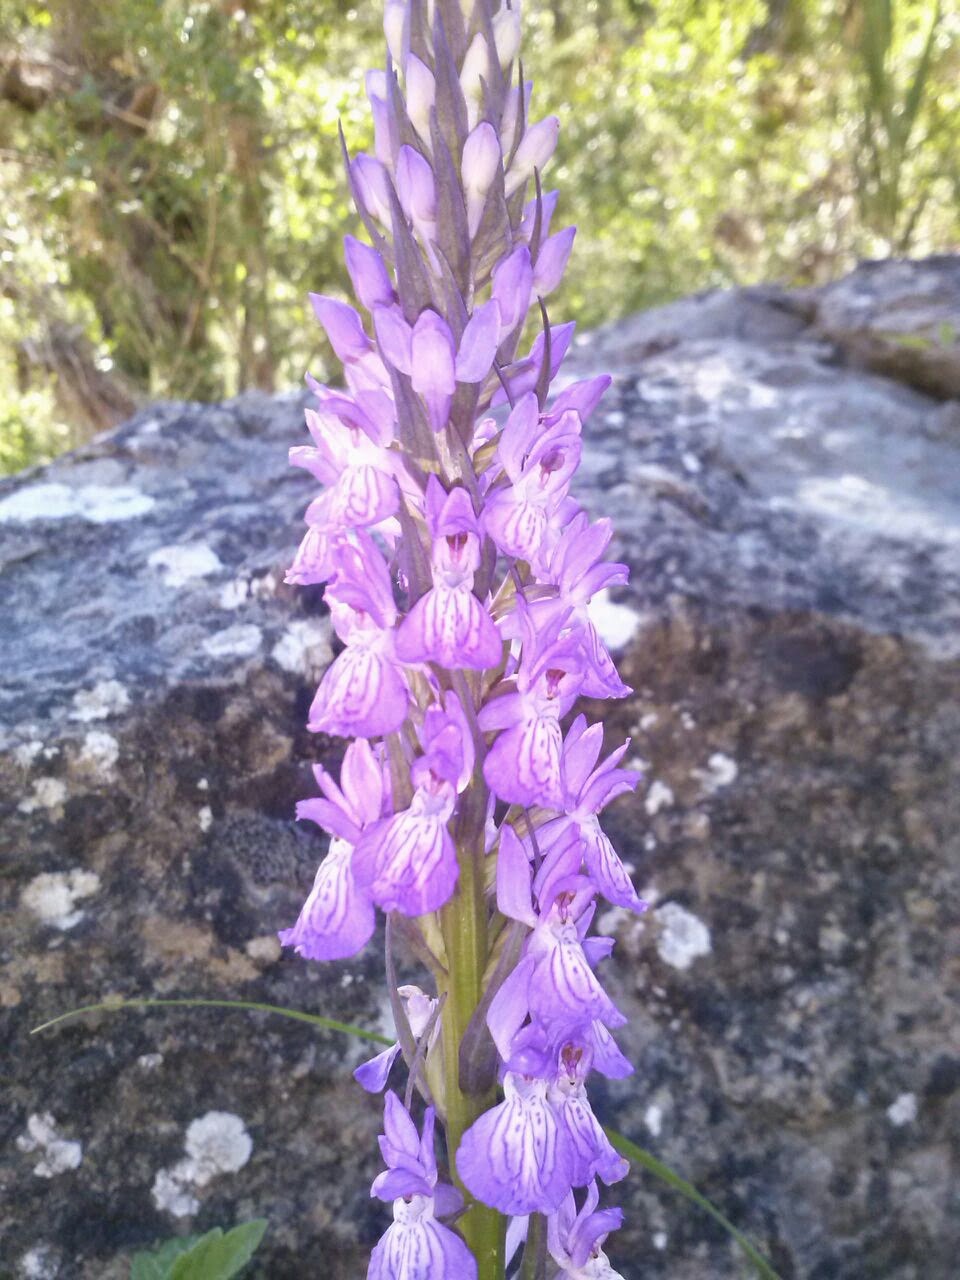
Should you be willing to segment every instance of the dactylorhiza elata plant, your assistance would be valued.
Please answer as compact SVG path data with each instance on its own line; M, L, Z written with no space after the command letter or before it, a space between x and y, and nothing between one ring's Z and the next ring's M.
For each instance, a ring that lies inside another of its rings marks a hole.
M387 918L387 975L399 1042L355 1073L365 1089L382 1092L399 1055L407 1065L405 1098L387 1090L380 1148L386 1165L371 1192L392 1206L393 1220L373 1252L367 1276L380 1280L498 1280L522 1266L524 1275L616 1279L602 1246L622 1213L600 1204L598 1183L615 1184L627 1171L592 1112L587 1089L592 1072L619 1079L632 1071L610 1033L625 1021L594 972L613 942L588 934L599 898L634 912L644 907L598 819L607 802L636 785L638 773L619 767L627 743L601 761L602 726L579 716L562 729L577 697L620 698L628 693L587 611L595 592L627 580L626 567L603 559L613 532L609 520L591 521L569 492L580 459L582 426L609 383L605 376L571 383L551 399L550 388L572 337L573 325L550 326L543 300L560 283L575 229L551 230L558 194L543 191L540 176L556 145L557 119L529 120L531 89L519 68L520 13L485 0L387 0L387 67L366 78L375 126L375 155L345 156L350 186L370 243L346 237L346 265L364 315L341 301L314 294L312 306L344 368L346 390L309 382L317 402L305 415L312 443L290 453L324 487L305 512L308 529L288 575L293 584L321 583L342 650L323 677L309 714L310 730L349 738L339 782L316 766L319 795L300 803L297 814L329 832L332 841L298 920L280 939L310 961L352 957L372 938L377 907ZM422 962L436 993L397 984L392 949L398 939ZM441 1175L435 1147L435 1122L444 1128L447 1172Z

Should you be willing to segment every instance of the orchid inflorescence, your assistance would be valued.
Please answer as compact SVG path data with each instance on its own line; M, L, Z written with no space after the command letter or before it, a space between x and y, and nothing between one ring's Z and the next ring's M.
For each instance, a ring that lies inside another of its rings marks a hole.
M501 1280L524 1241L523 1274L616 1279L601 1245L623 1215L600 1205L597 1181L614 1184L627 1170L592 1112L585 1085L593 1071L618 1079L633 1071L610 1033L626 1021L594 974L613 941L588 934L598 897L637 913L645 908L597 818L608 801L637 785L638 772L620 767L626 743L601 762L602 726L580 715L561 729L578 696L619 698L628 694L587 608L596 592L627 581L627 567L603 559L613 534L609 520L591 521L568 492L580 458L582 425L610 382L605 376L574 382L548 396L574 328L550 325L543 300L561 281L575 228L550 233L558 194L541 190L541 175L557 143L557 119L529 123L531 87L519 68L520 13L480 0L386 0L387 67L366 77L375 128L375 155L345 156L350 187L371 243L345 238L346 268L370 323L344 302L313 294L312 307L345 371L345 390L308 380L317 404L305 413L312 444L292 449L290 458L324 485L305 513L308 528L286 580L298 584L326 583L325 598L342 650L324 675L309 712L310 730L350 738L338 783L317 765L318 794L296 811L331 834L331 844L298 920L280 939L308 960L331 960L356 955L374 934L376 907L386 914L387 975L399 1041L355 1073L365 1089L382 1092L401 1054L409 1071L404 1099L388 1089L380 1147L386 1165L371 1193L393 1205L394 1220L374 1250L367 1276L383 1280ZM399 940L425 966L437 994L398 984L392 950ZM440 1179L434 1142L435 1121L443 1124L450 1181ZM522 352L531 307L537 336ZM418 1128L415 1096L426 1106Z

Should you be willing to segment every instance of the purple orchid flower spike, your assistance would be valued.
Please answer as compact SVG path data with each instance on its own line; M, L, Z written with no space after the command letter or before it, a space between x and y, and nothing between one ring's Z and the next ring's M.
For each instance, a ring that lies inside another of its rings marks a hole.
M438 1182L434 1143L435 1111L428 1107L424 1117L422 1138L397 1095L390 1091L385 1096L384 1132L379 1141L387 1170L377 1176L371 1187L371 1195L393 1204L394 1220L372 1253L366 1280L477 1280L477 1263L463 1239L438 1219L456 1214L462 1207L462 1198L452 1186Z
M446 495L435 477L431 476L426 489L426 519L432 542L431 559L433 587L416 602L399 629L396 644L397 655L404 662L434 661L447 668L489 669L498 666L502 653L502 641L493 620L473 591L474 575L480 564L480 533L469 495L463 488L456 488Z
M620 1208L598 1209L599 1195L596 1183L592 1182L588 1187L584 1204L578 1213L573 1193L569 1194L556 1214L548 1220L547 1241L550 1255L561 1270L556 1280L622 1280L622 1276L613 1269L602 1247L608 1235L622 1225L623 1214Z
M510 1244L519 1249L528 1214L548 1214L550 1253L561 1277L615 1280L600 1246L620 1211L598 1209L595 1180L615 1182L626 1168L598 1125L587 1094L592 1072L621 1080L633 1070L610 1033L625 1021L597 975L614 942L589 934L599 896L633 911L644 907L599 821L606 804L636 786L636 772L620 767L625 745L601 761L602 728L581 716L562 734L577 697L618 698L628 694L590 612L599 593L627 582L626 566L606 561L613 527L590 519L571 492L586 422L611 380L592 376L550 393L575 329L551 322L542 301L561 284L576 229L552 230L558 193L542 189L543 172L557 144L558 120L534 118L531 83L519 73L519 6L495 0L458 4L385 0L386 65L365 77L374 126L374 154L345 155L349 188L369 241L345 237L346 266L359 306L317 293L310 303L344 369L342 387L306 380L316 399L306 415L310 440L291 450L291 462L319 484L287 582L325 585L324 601L341 648L321 680L310 709L310 730L350 738L338 785L318 767L319 795L302 802L297 813L331 833L331 843L300 916L280 938L310 960L354 955L374 932L376 909L388 914L387 945L400 941L437 986L398 986L390 1005L404 1008L408 1099L418 1087L429 1104L421 1133L394 1093L386 1093L382 1151L387 1164L372 1193L393 1204L394 1221L373 1252L368 1276L381 1280L504 1280L503 1214L511 1215ZM466 1204L438 1178L433 1145L435 1114L445 1120L448 1157L473 1198ZM356 1070L364 1089L383 1091L401 1053L396 1043ZM571 1189L589 1187L579 1213ZM461 1235L442 1222L454 1212Z

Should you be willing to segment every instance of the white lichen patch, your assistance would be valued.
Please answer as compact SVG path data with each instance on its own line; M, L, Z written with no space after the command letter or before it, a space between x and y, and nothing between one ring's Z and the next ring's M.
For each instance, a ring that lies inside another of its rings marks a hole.
M21 767L26 769L30 767L39 755L43 752L44 746L43 742L37 738L26 742L18 744L13 751L14 758Z
M185 1217L196 1213L200 1207L200 1202L190 1189L191 1183L185 1175L181 1181L180 1170L187 1162L183 1161L169 1170L160 1170L156 1175L152 1189L152 1198L157 1209L169 1213L175 1217Z
M675 797L671 787L658 779L654 779L651 784L644 801L645 810L649 816L653 816L665 808L671 807L674 803Z
M732 784L738 776L738 766L735 760L721 752L715 752L709 757L706 768L695 771L706 793L712 794Z
M213 821L213 813L210 805L203 805L198 812L198 824L202 832L206 833L212 825Z
M333 654L330 641L330 626L327 619L310 619L293 621L278 642L272 647L271 656L284 671L310 678L318 678L333 660Z
M91 730L85 736L79 757L80 762L90 767L97 776L108 780L113 774L115 765L119 756L119 743L114 736L102 730Z
M183 586L194 580L203 578L223 570L222 562L212 548L202 542L191 544L175 544L162 547L152 552L148 558L148 564L162 573L166 585L175 588Z
M918 1113L918 1103L915 1093L909 1092L899 1095L891 1105L887 1108L886 1113L889 1120L894 1126L900 1127L916 1120Z
M155 499L129 486L92 484L74 487L52 482L27 485L0 501L0 522L27 522L38 520L80 519L99 524L128 520L147 513L155 506Z
M57 1251L51 1246L44 1244L39 1244L34 1246L19 1259L19 1274L22 1280L55 1280L60 1273L60 1265Z
M696 958L710 954L712 950L710 929L700 919L675 902L667 902L652 913L660 926L656 945L659 956L666 963L680 970L687 970Z
M56 1130L56 1121L51 1113L34 1114L28 1118L27 1131L16 1139L17 1148L25 1153L40 1152L40 1158L33 1168L34 1175L51 1179L59 1174L78 1168L82 1161L82 1146L80 1142L59 1137Z
M18 810L23 813L30 814L40 810L47 810L52 811L61 807L67 796L67 787L61 779L47 776L36 779L33 784L32 792L18 803Z
M126 688L116 680L101 680L89 690L79 690L73 697L73 708L69 715L71 720L87 723L106 719L121 712L129 706L130 698Z
M142 1070L151 1071L157 1069L162 1065L164 1059L162 1053L155 1052L140 1055L137 1059L137 1064Z
M230 1112L212 1111L190 1123L185 1138L186 1157L170 1168L157 1172L151 1193L156 1207L177 1217L189 1216L199 1210L199 1201L193 1193L194 1189L206 1186L214 1177L235 1172L244 1167L252 1155L253 1143L241 1118Z
M223 1173L235 1172L244 1167L249 1160L253 1149L253 1143L241 1118L233 1113L212 1110L191 1123L187 1131L185 1146L189 1158L195 1163L194 1181L201 1186L206 1185L213 1177Z
M35 877L24 889L21 900L23 906L32 912L45 924L64 931L74 928L84 918L84 911L76 908L77 902L96 893L100 887L100 877L94 872L76 868L68 872L43 873Z
M604 643L611 649L622 649L630 642L637 632L643 619L641 614L631 607L613 602L607 589L599 591L588 604L588 614Z
M656 1231L651 1237L654 1248L660 1251L665 1250L668 1242L668 1237L666 1233L662 1231Z
M219 631L208 637L203 643L203 649L209 655L216 658L229 657L248 657L258 652L262 644L263 637L261 629L253 624L238 624Z
M659 1136L662 1130L663 1113L661 1107L655 1103L651 1103L645 1108L643 1119L645 1125L651 1134L655 1137Z

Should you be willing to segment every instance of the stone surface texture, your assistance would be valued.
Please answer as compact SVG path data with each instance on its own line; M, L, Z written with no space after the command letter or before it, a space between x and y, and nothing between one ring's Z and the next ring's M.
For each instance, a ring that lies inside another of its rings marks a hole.
M820 292L762 288L707 294L637 316L578 342L570 369L613 371L616 383L589 425L578 495L594 513L612 516L633 583L599 609L635 695L603 712L611 746L629 732L646 779L609 811L609 829L654 907L640 923L608 909L599 922L620 941L605 976L633 1020L621 1039L638 1066L635 1078L596 1091L602 1115L692 1180L766 1251L783 1280L953 1280L960 1243L956 1158L960 1133L960 1024L955 1003L960 867L960 416L956 319L960 312L960 260L871 264ZM159 404L69 458L0 484L0 784L3 851L0 892L0 1277L121 1280L133 1251L161 1238L263 1214L271 1226L252 1278L354 1280L385 1219L368 1195L380 1114L348 1075L364 1046L275 1016L197 1008L99 1014L29 1037L37 1022L111 994L256 999L383 1027L386 1012L380 953L322 967L280 955L273 931L293 921L325 845L291 820L295 799L311 793L310 761L337 762L344 746L302 729L311 693L333 650L320 592L281 585L312 485L284 456L302 436L302 398L294 395L213 405ZM734 1280L750 1270L718 1226L639 1170L622 1190L630 1222L611 1251L626 1280Z

